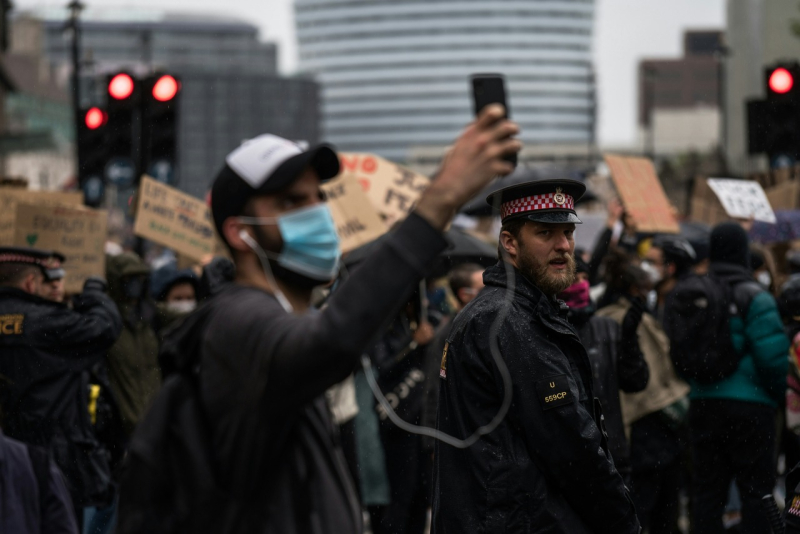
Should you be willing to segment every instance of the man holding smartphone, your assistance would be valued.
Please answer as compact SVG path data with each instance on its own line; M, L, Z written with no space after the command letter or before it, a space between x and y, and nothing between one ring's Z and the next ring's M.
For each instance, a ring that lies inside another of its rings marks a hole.
M216 228L230 250L236 268L235 281L221 290L167 336L162 356L191 373L208 430L216 490L203 495L203 488L189 483L191 477L179 472L181 462L159 463L159 450L149 446L147 429L156 427L165 388L133 438L120 496L120 533L165 532L170 525L181 525L184 532L258 532L357 533L362 531L361 509L330 416L323 392L348 376L385 322L396 314L446 244L442 233L459 208L498 175L509 174L514 168L502 158L519 150L518 127L506 119L501 106L488 107L459 137L434 180L419 199L415 209L332 295L323 311L310 310L312 289L337 277L340 259L336 230L319 184L339 174L337 153L325 145L304 151L296 144L268 133L250 140L229 154L212 188L211 205ZM165 485L153 487L153 481L163 480Z
M471 447L460 449L441 443L436 444L434 475L433 530L434 534L507 532L585 534L635 534L641 530L632 501L608 451L600 404L593 396L591 363L575 329L566 319L567 306L554 297L575 282L574 230L579 221L573 206L586 189L582 183L571 180L543 180L512 186L491 194L487 201L501 210L500 262L484 272L485 289L456 317L442 355L437 429L461 440L495 418L511 395L510 409L498 427Z

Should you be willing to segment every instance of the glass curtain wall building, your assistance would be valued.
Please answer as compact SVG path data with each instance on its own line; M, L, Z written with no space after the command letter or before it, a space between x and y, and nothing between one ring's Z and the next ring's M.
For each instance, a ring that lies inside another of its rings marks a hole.
M294 0L302 72L316 75L320 83L323 110L322 137L344 150L374 152L398 161L407 159L410 147L441 146L450 144L473 114L468 76L474 73L503 73L506 77L512 116L521 126L525 144L587 146L594 138L594 86L591 52L594 12L594 0Z

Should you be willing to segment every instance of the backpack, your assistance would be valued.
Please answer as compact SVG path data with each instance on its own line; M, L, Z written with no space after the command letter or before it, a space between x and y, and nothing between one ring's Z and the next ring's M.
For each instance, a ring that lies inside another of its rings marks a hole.
M677 372L681 377L702 384L716 383L733 374L738 368L742 354L734 349L730 327L730 320L735 316L745 317L752 298L763 289L754 281L742 278L734 279L723 279L712 275L688 276L680 281L667 298L663 325L670 341L670 356Z
M187 329L193 344L187 346L165 340L159 357L164 358L167 351L170 364L165 372L165 379L149 410L138 425L131 439L121 472L118 529L119 534L148 533L160 534L202 531L197 525L210 518L227 499L224 491L218 487L211 444L211 433L200 394L198 376L201 333L206 321L207 305L174 326L173 330L181 333L180 338L187 339Z

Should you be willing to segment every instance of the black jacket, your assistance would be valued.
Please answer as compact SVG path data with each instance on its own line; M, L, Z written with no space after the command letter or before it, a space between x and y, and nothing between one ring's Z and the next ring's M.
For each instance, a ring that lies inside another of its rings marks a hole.
M442 235L421 218L413 213L362 262L331 296L324 311L301 314L287 314L273 295L252 287L230 284L166 336L165 346L175 346L175 354L183 358L196 349L200 352L199 389L210 432L218 485L226 494L207 508L193 510L192 522L203 527L192 531L292 534L357 533L362 531L361 509L323 393L353 372L359 358L382 327L398 312L433 259L447 245ZM138 512L134 501L149 489L126 485L123 479L120 501L120 525L132 524ZM136 431L133 441L148 428L148 420L157 412L154 407ZM164 362L164 370L182 367ZM122 532L143 530L123 527ZM201 317L203 324L193 325Z
M599 402L593 402L591 366L576 331L559 312L561 307L514 269L515 288L507 315L506 269L502 261L484 272L485 289L455 319L443 364L437 425L440 430L463 439L496 416L503 399L503 381L491 353L491 328L497 317L503 318L496 341L513 381L513 401L509 412L498 428L468 449L457 449L437 441L434 474L433 532L438 534L514 532L535 533L637 533L641 529L630 497L607 451L604 435L596 422L599 418Z
M624 425L620 403L620 390L629 393L639 392L647 386L649 375L649 370L640 350L626 352L621 343L620 325L613 320L593 314L580 320L571 316L571 321L576 328L582 343L586 349L592 367L594 392L601 402L608 436L609 449L617 469L624 477L628 477L631 471L630 450L624 429Z
M103 357L120 334L122 322L114 302L99 288L86 290L73 299L74 311L62 304L49 301L15 288L0 288L0 331L0 374L10 381L9 390L2 400L5 418L3 429L8 436L26 443L48 447L63 472L76 506L106 503L110 486L110 474L106 451L100 447L95 437L88 411L88 369Z

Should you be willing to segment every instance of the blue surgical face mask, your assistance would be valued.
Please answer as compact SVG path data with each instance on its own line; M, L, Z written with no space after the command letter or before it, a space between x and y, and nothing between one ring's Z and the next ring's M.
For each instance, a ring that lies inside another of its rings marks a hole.
M283 268L321 282L327 282L335 278L339 269L341 255L338 237L329 207L325 204L317 204L310 207L296 210L276 218L262 218L240 217L239 221L248 224L278 224L283 242L282 251L274 258ZM270 257L274 254L266 252Z

